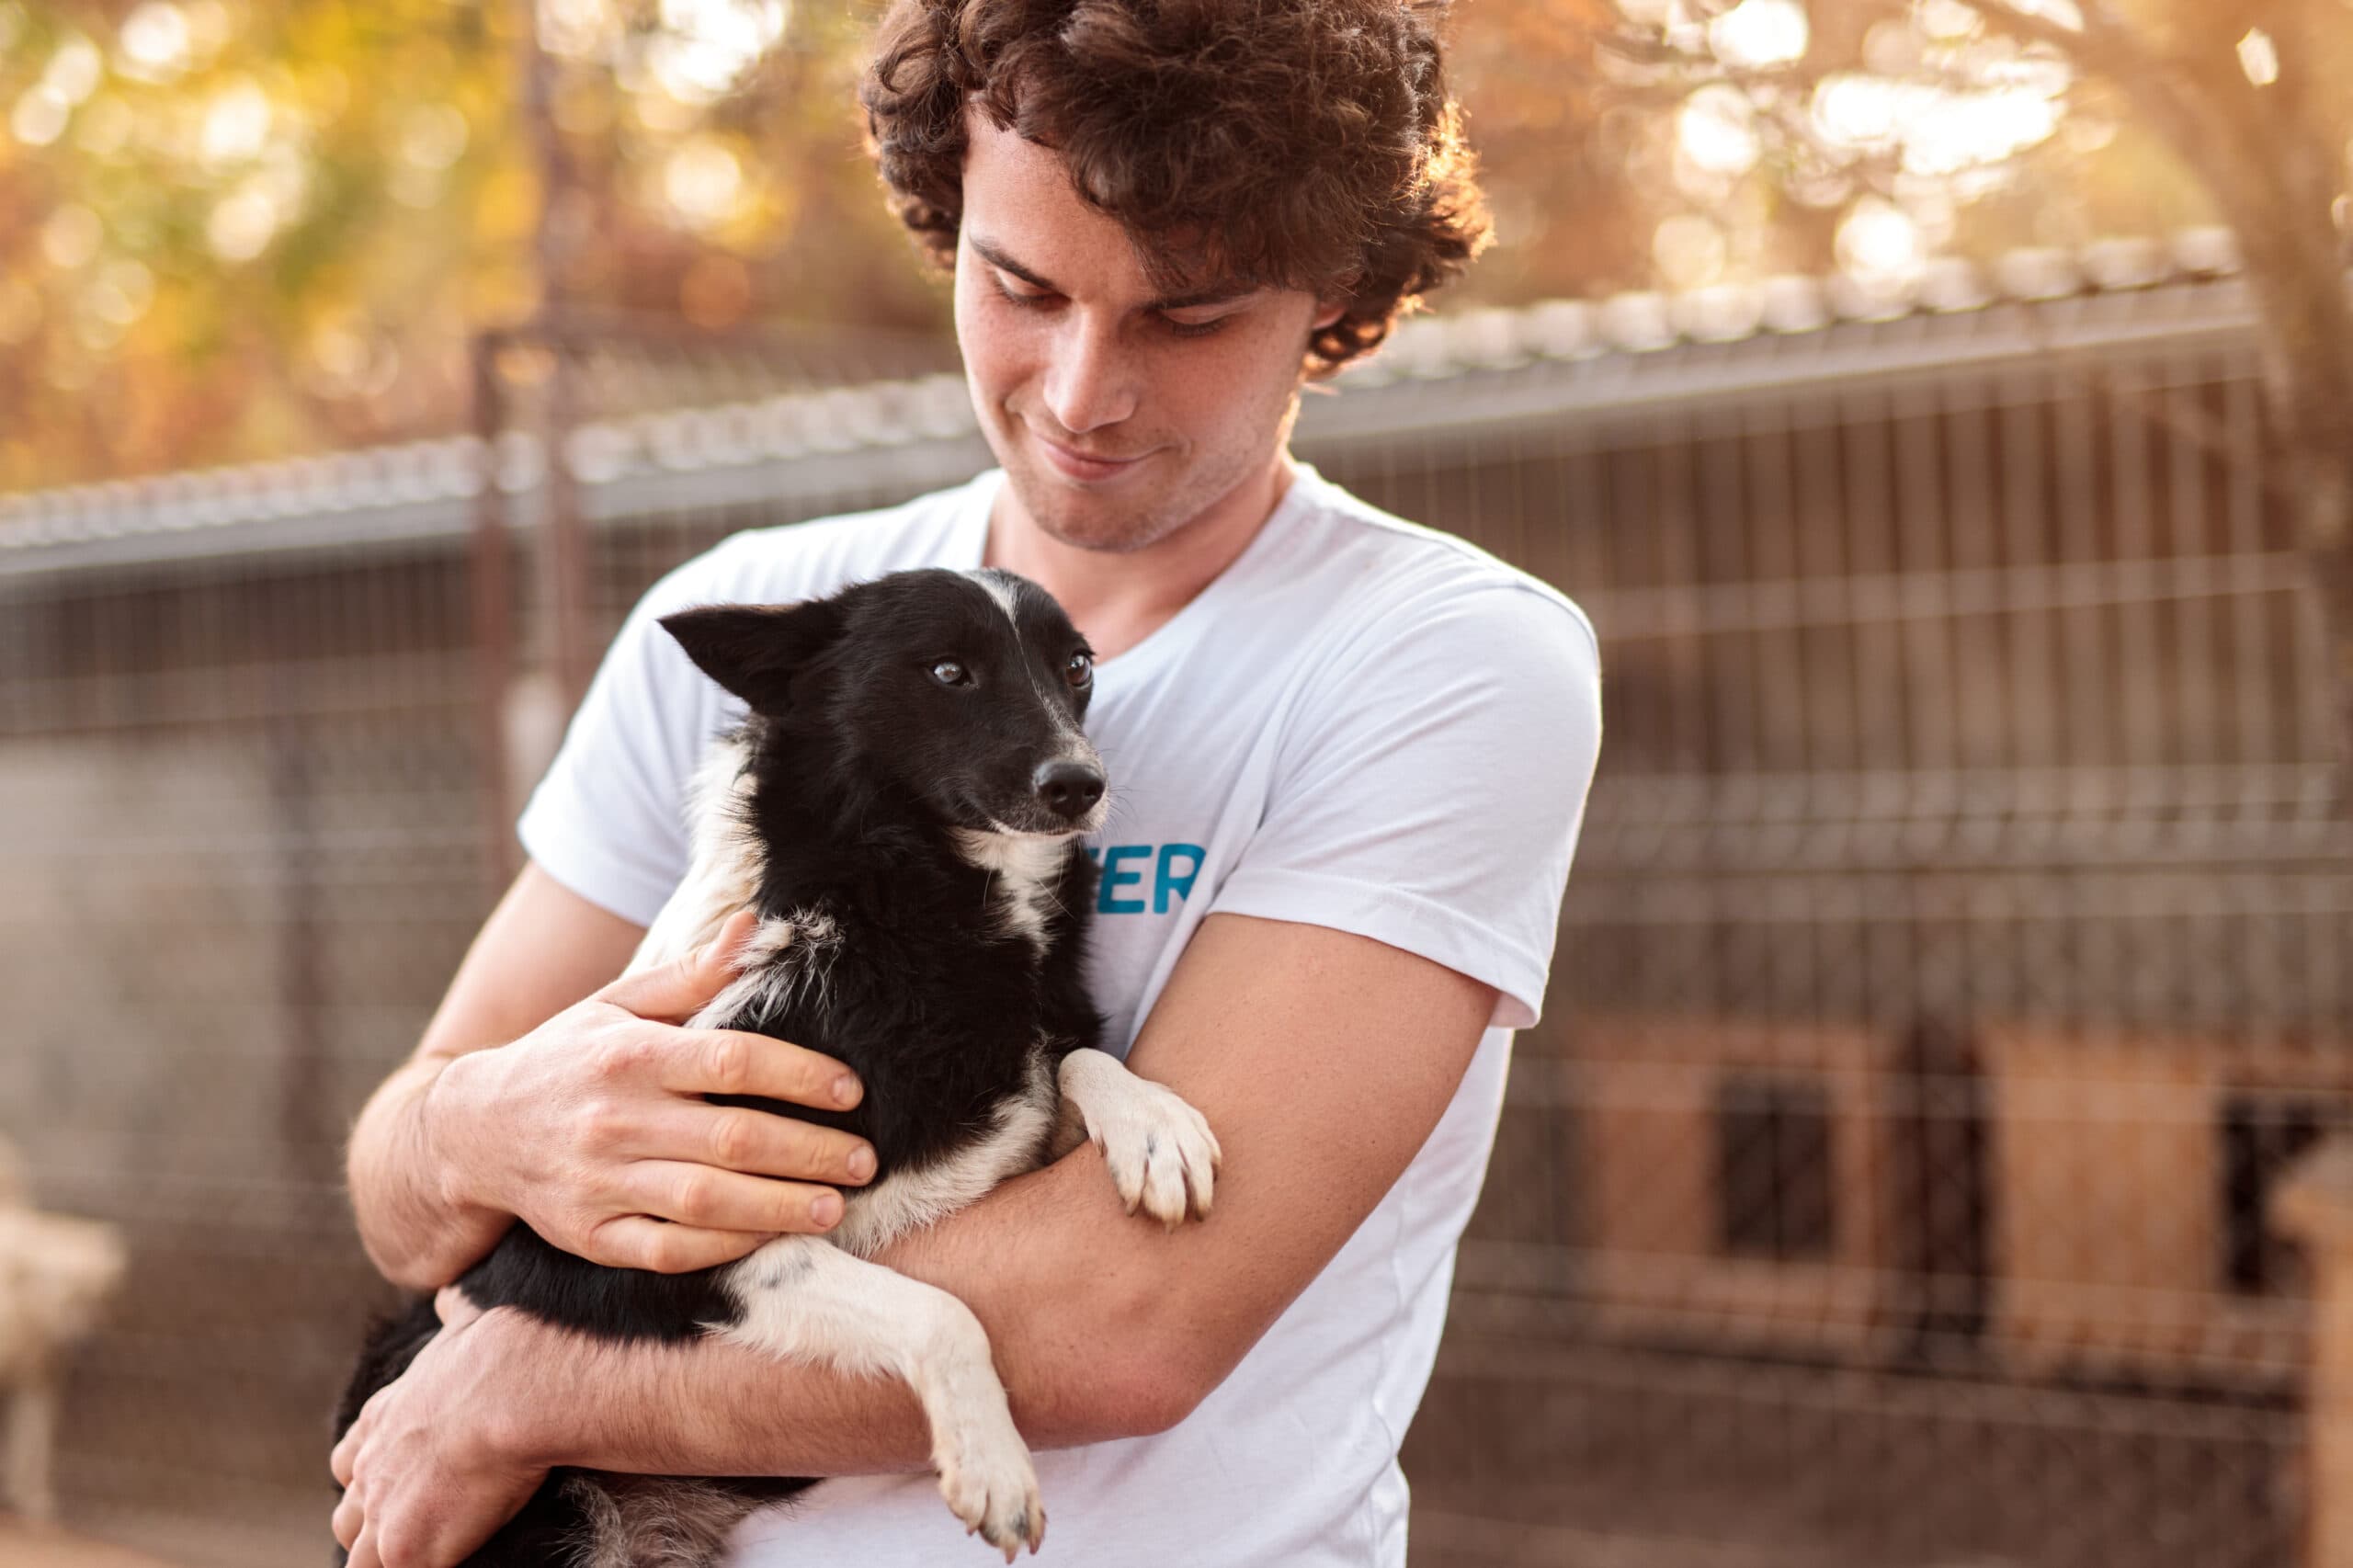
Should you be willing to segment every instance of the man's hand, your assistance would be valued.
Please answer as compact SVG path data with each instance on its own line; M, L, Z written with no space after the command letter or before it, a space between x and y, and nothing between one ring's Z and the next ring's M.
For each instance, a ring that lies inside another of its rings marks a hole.
M680 1272L734 1260L780 1233L824 1233L841 1218L843 1200L834 1184L863 1184L875 1171L873 1150L855 1135L756 1110L707 1104L704 1094L758 1096L826 1110L854 1107L860 1092L853 1074L834 1058L753 1033L678 1028L734 979L733 955L756 922L741 913L708 946L669 965L618 980L506 1046L460 1055L445 1065L425 1100L422 1123L446 1201L518 1216L551 1244L602 1265Z
M517 1340L552 1332L509 1311L489 1323L456 1291L449 1289L436 1300L445 1325L398 1380L372 1396L331 1455L331 1471L346 1490L331 1521L335 1539L350 1551L349 1568L449 1568L474 1551L529 1500L550 1467L506 1451L493 1437L483 1415L529 1394L516 1386L517 1374L534 1365L531 1349ZM550 1360L543 1348L535 1364L544 1368Z

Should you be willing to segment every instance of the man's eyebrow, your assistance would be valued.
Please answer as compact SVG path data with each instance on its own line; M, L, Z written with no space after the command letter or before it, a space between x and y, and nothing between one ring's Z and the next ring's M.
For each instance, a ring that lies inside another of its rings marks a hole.
M1148 301L1142 308L1149 312L1166 312L1222 303L1253 295L1258 291L1255 285L1231 280L1179 295L1160 297ZM1014 259L995 244L978 236L968 236L968 244L985 262L1045 292L1062 292L1057 285Z
M991 265L1021 279L1035 288L1050 292L1060 292L1057 286L1015 260L992 243L977 236L968 236L972 248Z
M1237 281L1227 281L1182 295L1159 298L1148 302L1145 308L1152 311L1165 312L1222 303L1247 297L1259 291L1256 286Z

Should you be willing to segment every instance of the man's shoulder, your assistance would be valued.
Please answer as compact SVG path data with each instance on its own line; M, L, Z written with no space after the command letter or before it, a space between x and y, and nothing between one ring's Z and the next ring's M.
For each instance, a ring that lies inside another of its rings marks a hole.
M1445 636L1448 628L1482 624L1522 636L1567 641L1597 654L1597 636L1582 608L1562 589L1503 560L1471 540L1388 512L1310 470L1302 476L1311 487L1304 499L1303 539L1291 555L1313 572L1347 587L1332 601L1358 624L1379 629L1384 640L1420 635Z
M988 509L1001 475L993 470L961 484L882 507L739 530L675 569L648 592L648 603L660 613L696 603L783 603L824 597L853 584L912 567L975 564Z

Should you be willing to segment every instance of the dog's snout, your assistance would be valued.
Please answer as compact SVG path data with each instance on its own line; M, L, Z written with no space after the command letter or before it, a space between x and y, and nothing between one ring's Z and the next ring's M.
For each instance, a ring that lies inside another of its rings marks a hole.
M1033 775L1033 787L1038 797L1056 814L1067 820L1074 820L1093 808L1104 793L1105 778L1101 769L1087 763L1066 760L1057 760L1041 765Z

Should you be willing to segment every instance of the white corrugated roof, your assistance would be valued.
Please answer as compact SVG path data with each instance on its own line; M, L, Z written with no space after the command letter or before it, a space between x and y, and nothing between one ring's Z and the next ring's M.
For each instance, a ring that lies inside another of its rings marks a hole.
M1493 372L1616 361L1822 335L1845 324L1886 324L2141 292L2178 295L2146 324L2157 333L2186 328L2197 315L2244 316L2243 290L2197 287L2238 272L2238 245L2227 229L2186 230L2167 239L2115 239L2075 250L2012 250L1989 267L1942 257L1899 287L1873 286L1850 277L1783 276L1672 294L1650 291L1419 316L1404 323L1378 355L1335 379L1338 397L1310 400L1301 440L1358 438L1380 427L1430 429L1419 385ZM297 549L462 533L483 481L482 442L472 436L0 496L0 574L249 550ZM941 374L599 421L573 431L564 456L597 517L651 511L687 475L729 476L730 483L689 485L696 505L771 497L812 460L868 456L855 474L963 466L978 434L961 377ZM537 436L514 431L500 438L496 467L502 489L527 493L544 479L545 455ZM1647 383L1644 399L1703 397L1723 382L1716 370ZM1589 377L1562 410L1596 406L1625 392L1624 377ZM1863 340L1825 373L1852 374L1895 352L1892 344ZM1455 405L1449 427L1507 407L1485 397ZM1745 380L1792 375L1798 364L1768 351ZM942 447L932 460L908 464L908 449ZM856 475L827 461L832 483Z

